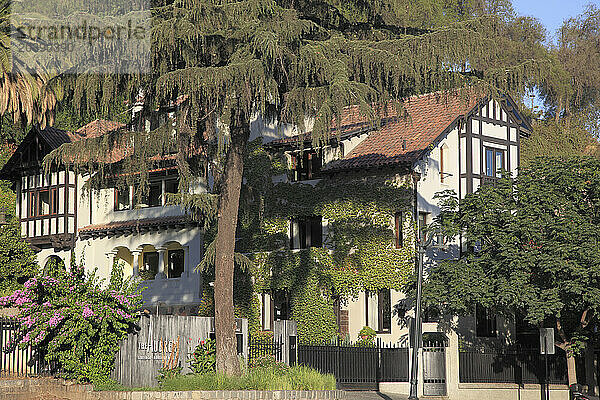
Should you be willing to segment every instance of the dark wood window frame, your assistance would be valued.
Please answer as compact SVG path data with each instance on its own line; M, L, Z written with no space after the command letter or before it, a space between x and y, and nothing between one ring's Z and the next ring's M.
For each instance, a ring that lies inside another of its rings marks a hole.
M322 227L323 227L321 216L312 216L308 217L295 218L291 220L290 229L290 249L296 250L301 249L307 249L311 247L322 247L323 243ZM295 226L297 226L298 231L297 233L299 241L298 247L296 247L294 243L295 231Z
M50 188L51 206L50 214L53 215L57 215L59 210L59 192L57 187Z
M292 154L292 181L301 181L315 179L319 179L321 176L322 156L315 150L305 150L305 151Z
M50 189L41 189L37 191L36 190L37 203L38 207L37 208L37 216L43 217L51 215L51 202ZM47 206L48 204L48 212L44 213L42 209L44 202L42 202L42 194L44 194L47 193L48 197Z
M365 325L369 325L370 318L369 304L369 300L372 295L377 295L377 327L373 327L378 334L387 334L391 333L391 289L380 289L376 294L365 290L365 313L366 321Z
M131 210L132 206L131 202L130 187L127 187L127 204L128 204L126 208L120 208L119 205L120 198L125 196L124 195L125 193L122 195L119 194L123 191L124 191L124 188L122 189L115 187L114 190L114 211L120 211Z
M382 289L377 292L378 304L378 333L391 333L391 289Z
M33 218L37 216L37 212L36 192L34 191L29 191L27 192L28 206L28 211L27 215L29 218Z
M493 315L490 309L477 304L475 308L475 314L476 336L479 337L485 337L492 338L497 337L497 322L496 315Z
M395 248L400 250L403 246L403 216L401 212L397 212L394 216L395 230L394 235L395 233Z

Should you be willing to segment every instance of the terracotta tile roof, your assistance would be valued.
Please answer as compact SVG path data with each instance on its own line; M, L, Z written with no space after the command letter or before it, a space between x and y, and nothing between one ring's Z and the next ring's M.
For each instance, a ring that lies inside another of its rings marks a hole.
M82 138L92 138L101 136L109 132L124 128L125 124L119 122L100 119L97 119L76 130L76 134Z
M385 113L382 112L380 129L372 128L368 118L361 114L357 106L347 107L342 119L340 132L332 132L342 136L354 133L368 132L368 136L342 159L336 160L324 166L322 171L331 171L378 167L413 162L449 127L460 117L469 113L481 98L477 96L462 96L459 91L455 94L449 93L438 92L434 93L411 97L402 102L407 116L398 116L395 108L390 106ZM311 139L310 132L303 137L296 136L269 143L275 147Z
M100 236L112 233L121 233L126 231L155 230L164 227L171 227L174 225L185 225L194 223L189 216L175 216L123 221L117 221L104 224L89 225L79 229L78 232L83 236Z
M412 163L418 159L422 153L431 144L449 127L460 117L466 115L476 106L478 99L474 97L466 98L459 95L442 96L438 93L419 96L411 98L403 103L408 116L391 119L377 130L373 130L361 143L342 159L333 162L325 166L324 171L330 171L348 169L378 167L404 163Z

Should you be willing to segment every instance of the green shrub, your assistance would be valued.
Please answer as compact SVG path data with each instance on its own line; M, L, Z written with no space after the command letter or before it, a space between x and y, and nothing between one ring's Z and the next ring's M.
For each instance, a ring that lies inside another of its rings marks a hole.
M208 340L200 342L196 348L191 358L190 363L190 367L194 373L199 374L203 374L215 371L216 359L216 345L215 340L209 339Z
M376 335L376 331L371 328L367 326L365 326L359 331L357 345L362 346L373 346Z
M174 367L161 367L158 372L157 380L159 384L167 380L172 379L176 377L181 375L182 367L178 366Z
M265 369L269 369L282 374L289 372L290 368L287 364L277 361L273 355L265 355L252 360L249 365L249 369L255 369L260 368Z

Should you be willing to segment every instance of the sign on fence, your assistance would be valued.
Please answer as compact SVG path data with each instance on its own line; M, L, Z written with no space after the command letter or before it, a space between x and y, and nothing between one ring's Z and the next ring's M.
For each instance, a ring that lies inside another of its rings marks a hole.
M540 328L539 333L540 331L540 354L546 354L551 355L555 354L554 333L554 328Z
M140 331L129 335L121 344L115 360L115 368L113 372L113 378L120 383L127 386L157 386L156 378L161 368L182 367L182 373L190 372L189 361L196 347L200 341L209 339L214 331L213 318L188 316L159 315L143 317L140 321ZM247 357L247 345L248 325L247 320L236 320L238 340L243 345L237 350Z

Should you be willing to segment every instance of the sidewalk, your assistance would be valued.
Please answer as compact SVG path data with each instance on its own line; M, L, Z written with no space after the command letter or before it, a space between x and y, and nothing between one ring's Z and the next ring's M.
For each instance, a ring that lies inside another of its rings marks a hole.
M409 396L398 394L384 393L372 391L346 391L346 396L347 400L407 400Z

